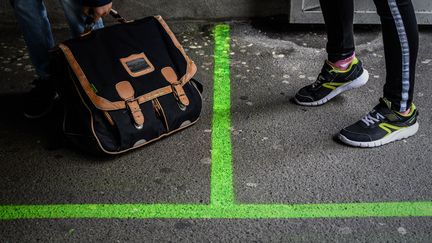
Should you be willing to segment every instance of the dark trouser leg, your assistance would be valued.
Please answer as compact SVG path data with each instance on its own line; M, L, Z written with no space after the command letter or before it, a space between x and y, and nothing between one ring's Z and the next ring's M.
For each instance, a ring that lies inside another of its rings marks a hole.
M62 6L67 20L72 34L72 37L77 37L81 34L82 34L85 28L85 23L86 17L83 13L82 8L83 8L83 4L81 0L59 0L59 1ZM104 27L102 19L99 19L95 24L94 29L98 29Z
M355 49L353 31L353 21L354 7L353 0L320 0L320 4L322 9L324 18L326 25L328 39L327 48L328 58L330 62L335 62L349 57L353 54Z
M384 97L392 102L392 109L403 112L410 108L411 103L413 99L413 95L415 76L415 71L418 49L418 29L414 9L411 0L374 0L376 6L381 19L382 25L387 74L386 79L386 83L384 87Z
M43 79L48 79L50 75L49 65L48 50L54 46L54 41L45 6L42 0L10 0L18 23L22 32L33 64L39 77Z

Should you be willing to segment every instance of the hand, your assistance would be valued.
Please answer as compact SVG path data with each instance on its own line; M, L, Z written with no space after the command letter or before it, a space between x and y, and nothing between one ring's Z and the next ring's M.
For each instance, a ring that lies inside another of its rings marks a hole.
M93 18L95 22L99 20L100 18L105 16L109 14L112 7L112 3L111 3L98 7L92 7L84 6L83 9L84 14L93 17Z

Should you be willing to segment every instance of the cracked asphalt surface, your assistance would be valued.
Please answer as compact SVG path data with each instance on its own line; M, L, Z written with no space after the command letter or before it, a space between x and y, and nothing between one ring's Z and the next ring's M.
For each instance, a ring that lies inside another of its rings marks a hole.
M432 155L431 136L432 105L430 101L432 90L432 28L421 27L415 102L420 110L420 131L416 136L404 141L373 149L359 149L344 146L333 138L339 130L361 118L378 102L385 79L383 49L379 28L367 26L357 27L357 52L371 75L369 83L360 89L343 94L324 106L316 108L299 107L290 101L298 89L314 81L325 59L325 32L321 26L299 26L285 25L273 19L231 23L231 46L232 132L234 179L236 201L240 203L320 203L367 202L432 201L431 159ZM22 94L30 89L29 83L34 77L34 71L26 53L25 46L16 26L1 26L3 34L0 38L0 105L3 114L0 123L0 205L92 203L183 203L208 204L210 192L212 92L213 78L213 39L211 32L214 22L168 22L191 57L198 65L199 70L196 78L205 85L202 119L195 126L149 146L124 155L106 159L91 157L63 144L51 134L50 120L30 121L23 119L20 110ZM65 219L0 221L0 242L109 242L176 241L185 242L230 241L337 242L432 242L432 218L363 218L359 219L306 219L252 220L222 219L193 220L165 219L142 220L96 219ZM58 41L68 38L68 29L54 29Z

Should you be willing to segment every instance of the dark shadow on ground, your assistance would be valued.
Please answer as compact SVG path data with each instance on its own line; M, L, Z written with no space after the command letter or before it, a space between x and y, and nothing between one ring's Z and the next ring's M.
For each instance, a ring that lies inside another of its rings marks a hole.
M24 98L26 94L20 93L9 93L0 95L0 109L7 118L0 121L0 130L6 131L6 135L12 131L18 131L22 134L26 134L21 138L24 144L30 138L40 141L40 145L44 150L51 151L57 151L66 149L69 152L75 153L77 156L89 158L89 157L95 162L107 162L119 157L117 156L105 156L101 154L92 154L80 150L66 139L63 135L62 128L63 112L61 103L57 103L50 114L40 119L29 119L24 116L23 111L26 104ZM15 136L10 139L17 139Z
M0 94L0 108L7 119L4 119L0 122L2 129L9 130L20 130L26 133L30 137L36 137L42 141L42 146L48 150L55 150L61 148L63 145L63 140L61 134L60 118L62 114L58 113L53 113L44 118L32 120L26 118L23 114L23 110L26 105L24 99L25 94L19 93Z

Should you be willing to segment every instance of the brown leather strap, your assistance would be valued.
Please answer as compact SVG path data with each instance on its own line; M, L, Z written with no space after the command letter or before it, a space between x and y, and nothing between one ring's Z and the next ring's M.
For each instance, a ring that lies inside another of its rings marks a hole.
M134 99L134 96L135 92L131 84L127 81L123 81L116 84L116 89L118 93L123 100L128 101Z
M121 98L125 101L126 105L129 109L131 113L135 123L138 128L142 127L144 123L144 116L140 108L140 104L138 100L134 98L135 92L131 84L127 81L123 81L116 84L116 89Z
M166 67L161 70L161 71L166 80L171 84L173 88L173 92L174 92L179 102L185 106L189 106L189 100L184 90L181 82L179 81L177 76L174 70L170 67Z
M171 86L168 86L161 88L148 93L137 98L140 104L150 101L161 96L166 95L173 92Z
M189 57L186 53L184 49L177 39L172 31L166 23L161 16L155 16L155 17L168 34L174 44L182 54L186 60L187 64L186 72L184 76L179 79L183 86L186 82L187 82L194 76L197 71L197 69L196 65Z
M83 89L92 102L98 109L106 111L124 109L124 102L111 102L104 98L97 95L93 90L86 76L78 63L74 57L70 49L64 44L60 44L59 46L62 50L71 68L75 74L79 81Z
M140 128L143 126L144 122L144 116L140 108L139 104L137 100L132 100L134 101L127 101L126 103L128 107L131 112L134 119L135 123L138 128Z
M116 101L112 102L106 99L95 94L88 80L80 66L77 62L69 48L63 44L58 45L63 51L73 71L77 77L82 87L94 105L99 109L105 111L110 111L122 109L126 108L125 102L120 101ZM150 101L153 99L173 92L172 86L167 86L162 88L161 88L148 93L138 97L138 100L140 104ZM187 83L181 84L183 85Z
M77 77L82 87L94 105L99 109L105 111L110 111L122 109L126 108L125 102L121 101L110 101L103 97L99 96L95 93L91 87L90 83L71 51L66 45L60 44L59 46L64 53L73 71ZM197 68L194 62L189 58L181 45L175 36L161 16L155 16L155 17L168 34L174 44L182 54L185 59L187 63L186 74L182 77L180 79L181 86L185 85L194 75L197 71ZM156 90L146 94L139 97L138 98L140 104L147 102L155 98L174 92L178 94L178 91L173 89L169 86Z

